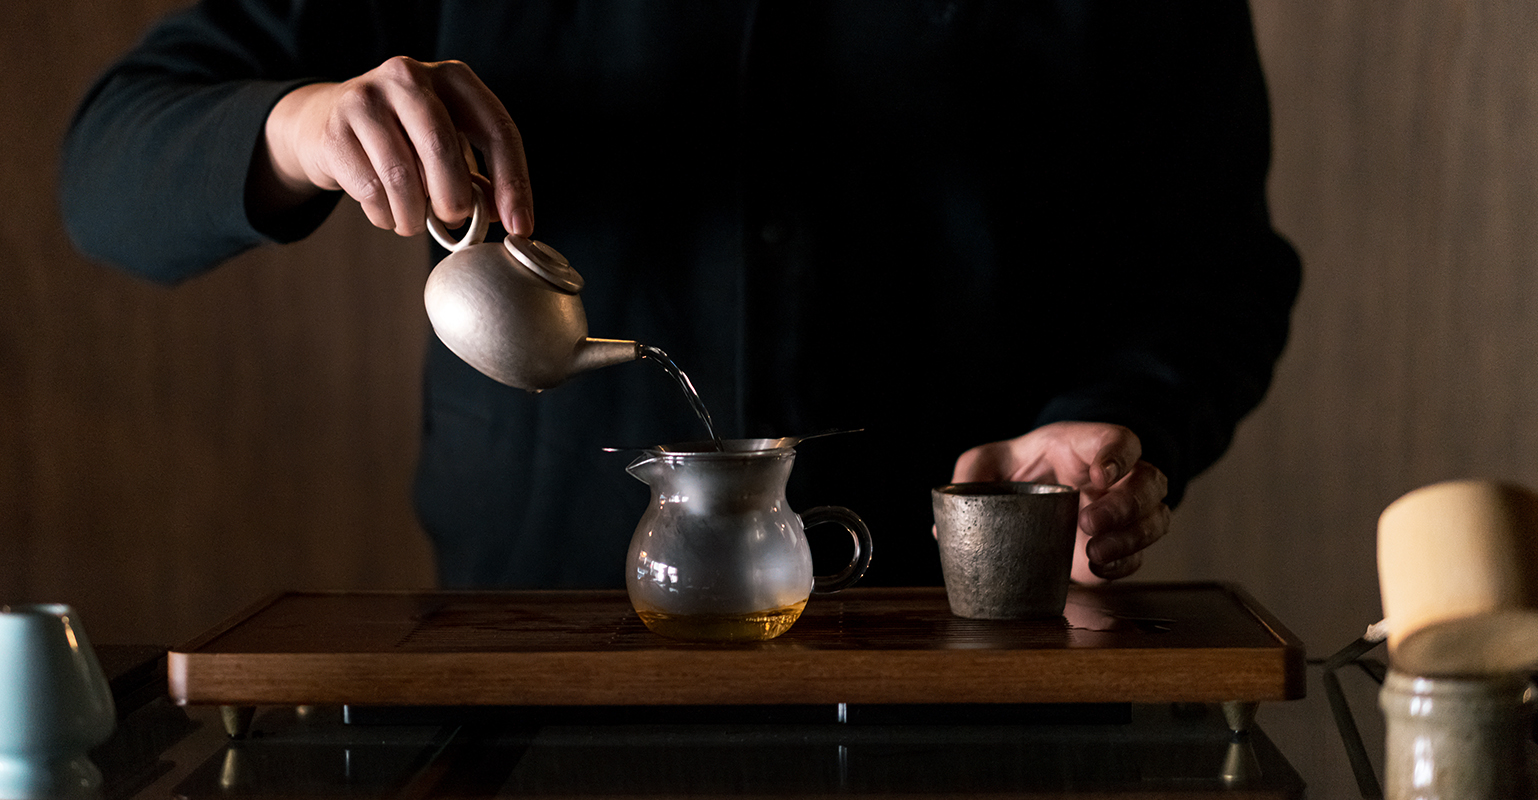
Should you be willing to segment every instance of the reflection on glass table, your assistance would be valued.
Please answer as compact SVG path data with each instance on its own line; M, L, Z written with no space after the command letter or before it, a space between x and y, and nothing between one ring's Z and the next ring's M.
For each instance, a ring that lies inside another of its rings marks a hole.
M832 707L366 709L263 707L244 739L227 738L214 708L179 709L160 699L139 710L120 732L131 734L137 725L185 733L162 752L148 754L137 768L126 760L104 763L110 797L381 797L618 796L1029 795L1094 796L1132 792L1148 797L1225 796L1290 798L1303 796L1303 781L1261 729L1235 734L1217 704L1117 704L1071 706L867 707Z

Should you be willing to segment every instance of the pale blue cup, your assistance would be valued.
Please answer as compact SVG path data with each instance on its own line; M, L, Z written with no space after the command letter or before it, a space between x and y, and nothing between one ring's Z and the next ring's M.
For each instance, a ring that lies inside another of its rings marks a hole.
M117 719L109 685L73 609L63 604L0 605L0 799L93 797L101 792L102 773L88 758L88 751L111 737Z

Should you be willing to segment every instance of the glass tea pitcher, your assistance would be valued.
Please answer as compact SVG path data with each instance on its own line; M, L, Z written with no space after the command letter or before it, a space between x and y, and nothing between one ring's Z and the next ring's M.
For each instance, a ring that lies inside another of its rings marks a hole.
M836 592L854 583L867 569L871 552L870 533L859 517L847 508L824 506L796 515L787 504L785 490L796 452L778 440L724 440L718 450L714 442L653 448L627 466L628 473L652 487L650 502L632 537L625 579L632 604L647 628L666 637L694 641L754 641L771 639L787 631L799 617L811 593ZM825 523L835 523L847 529L855 544L850 563L835 576L814 576L805 528Z

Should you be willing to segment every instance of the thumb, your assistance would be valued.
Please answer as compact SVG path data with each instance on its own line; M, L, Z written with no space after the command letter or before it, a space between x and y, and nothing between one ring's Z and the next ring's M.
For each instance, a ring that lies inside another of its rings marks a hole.
M1120 426L1105 426L1104 433L1100 436L1086 462L1090 465L1090 479L1092 488L1102 491L1108 489L1131 471L1133 467L1142 457L1140 440L1131 430Z

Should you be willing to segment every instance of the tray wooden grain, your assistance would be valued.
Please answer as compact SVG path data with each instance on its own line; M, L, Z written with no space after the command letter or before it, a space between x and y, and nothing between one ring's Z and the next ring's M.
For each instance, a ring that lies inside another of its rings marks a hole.
M952 616L941 588L860 588L813 598L792 630L772 641L746 644L692 644L660 638L643 627L622 591L408 592L297 592L274 595L168 655L169 694L179 704L524 705L665 705L873 703L1209 702L1291 700L1304 694L1304 645L1240 588L1222 583L1128 584L1073 588L1064 618L1048 621L978 621Z

